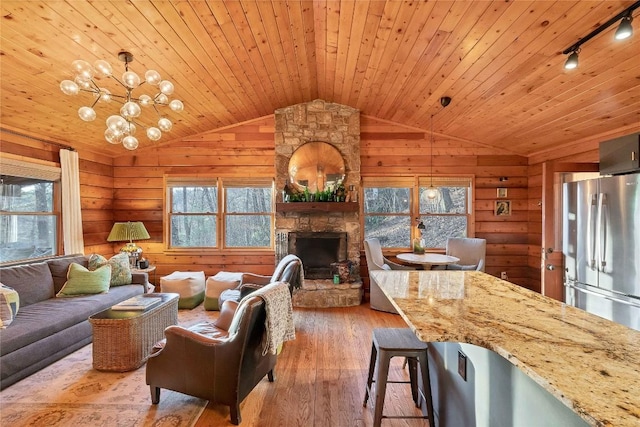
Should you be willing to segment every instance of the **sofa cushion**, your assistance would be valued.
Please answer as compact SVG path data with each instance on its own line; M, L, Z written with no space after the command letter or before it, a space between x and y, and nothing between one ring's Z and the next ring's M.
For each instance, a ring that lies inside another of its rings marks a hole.
M124 253L120 253L111 257L108 261L104 256L97 254L93 254L89 257L88 264L88 268L92 271L97 269L102 266L107 265L111 267L110 287L124 285L132 283L132 276L128 254Z
M74 325L88 320L90 316L111 307L117 303L126 299L143 293L143 287L139 285L126 285L113 288L107 294L84 295L71 298L55 298L25 307L21 307L11 326L5 329L0 329L0 353L4 355L61 331Z
M58 257L47 261L54 284L54 290L56 295L67 281L67 275L70 263L80 264L84 267L88 267L88 258L83 255L76 255L74 256Z
M78 264L72 263L69 267L68 278L66 283L56 296L61 297L80 295L104 293L108 293L111 274L111 265L105 265L94 271L90 271L86 268Z
M3 284L12 288L18 293L21 302L21 306L24 307L54 297L54 282L49 268L46 263L34 263L32 264L22 265L3 268L0 272L0 278Z
M5 328L10 325L17 314L19 307L19 294L13 289L0 283L0 327Z

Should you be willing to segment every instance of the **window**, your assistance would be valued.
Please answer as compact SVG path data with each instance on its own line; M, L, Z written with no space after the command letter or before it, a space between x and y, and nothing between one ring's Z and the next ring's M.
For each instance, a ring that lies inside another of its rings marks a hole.
M433 184L438 190L435 198L430 199L427 194L431 183L431 179L419 178L419 216L425 226L423 237L428 247L437 248L445 248L447 239L451 237L468 237L468 231L469 215L471 211L470 204L470 190L471 180L467 178L447 178L433 177Z
M365 179L363 187L364 197L364 238L378 238L382 246L388 248L394 248L409 247L411 240L411 212L413 179L381 179L372 179Z
M0 179L0 262L6 262L30 259L56 255L58 242L57 236L59 215L54 208L54 201L57 195L57 186L51 181L26 177L3 175Z
M171 177L167 179L169 239L169 248L176 249L202 248L221 249L249 248L262 249L271 249L274 223L273 208L273 180L251 180L212 178L199 178L195 179Z
M384 177L365 177L363 181L364 201L364 238L374 237L379 239L383 247L407 249L411 247L411 241L417 234L415 218L422 220L425 226L423 234L427 248L444 249L448 237L465 237L470 235L471 197L472 178L466 177ZM431 199L426 195L431 183L438 189L435 198Z

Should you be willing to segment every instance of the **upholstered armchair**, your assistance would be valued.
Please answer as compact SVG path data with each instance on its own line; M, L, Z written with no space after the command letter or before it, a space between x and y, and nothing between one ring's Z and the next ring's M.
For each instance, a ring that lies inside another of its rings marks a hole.
M485 271L486 243L486 239L474 238L448 238L446 246L446 254L459 258L461 260L456 264L450 264L446 266L446 270L466 270Z
M226 300L238 301L255 290L268 284L280 281L288 283L291 296L294 288L299 288L302 284L302 263L299 257L290 253L284 257L277 265L271 276L248 273L243 273L240 284L235 288L223 291L219 297L219 304L222 305Z
M405 266L392 262L383 255L381 244L377 238L369 238L364 240L365 253L370 281L370 306L372 309L398 314L395 308L379 287L377 283L371 278L371 271L380 270L414 270L415 268Z
M241 421L239 405L260 381L267 375L270 382L274 381L274 371L277 355L264 351L265 319L266 315L264 299L258 296L251 296L239 304L234 301L228 301L223 304L218 318L214 323L204 322L188 329L180 326L171 326L165 329L166 340L156 344L146 366L146 381L150 388L152 403L159 404L161 388L168 389L229 406L231 422L237 426Z

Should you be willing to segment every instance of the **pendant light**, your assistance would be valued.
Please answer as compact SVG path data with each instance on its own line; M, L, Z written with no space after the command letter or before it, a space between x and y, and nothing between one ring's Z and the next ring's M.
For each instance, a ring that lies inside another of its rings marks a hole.
M430 120L430 185L427 190L427 198L432 200L436 198L438 190L433 186L433 115L431 115Z

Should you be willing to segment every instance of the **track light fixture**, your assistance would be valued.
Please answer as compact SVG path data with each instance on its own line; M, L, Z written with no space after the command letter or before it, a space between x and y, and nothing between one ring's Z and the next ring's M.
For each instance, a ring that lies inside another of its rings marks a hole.
M630 37L633 33L633 28L631 24L633 20L630 11L626 16L622 18L618 27L615 34L615 40L623 40Z
M564 65L565 70L566 69L573 69L577 68L579 61L579 59L578 55L580 50L578 47L578 49L572 52L567 59Z
M619 28L616 30L614 38L617 40L622 40L630 37L633 33L633 29L631 24L633 20L632 14L635 9L640 8L640 1L636 1L630 6L609 20L598 27L586 36L563 51L562 54L569 55L564 65L564 69L575 69L578 65L578 54L580 53L582 45L608 28L620 20Z

